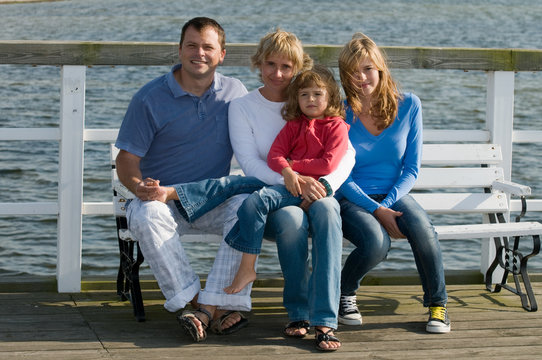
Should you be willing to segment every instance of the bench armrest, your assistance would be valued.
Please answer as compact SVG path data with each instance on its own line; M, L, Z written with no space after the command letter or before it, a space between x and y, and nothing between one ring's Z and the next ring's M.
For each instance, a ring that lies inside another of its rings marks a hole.
M135 197L135 195L126 187L119 181L115 181L113 185L114 190L120 195L126 199L128 200L130 199L134 199Z
M516 183L509 181L495 181L491 184L493 189L502 191L510 194L516 196L525 196L531 194L531 188L528 186Z

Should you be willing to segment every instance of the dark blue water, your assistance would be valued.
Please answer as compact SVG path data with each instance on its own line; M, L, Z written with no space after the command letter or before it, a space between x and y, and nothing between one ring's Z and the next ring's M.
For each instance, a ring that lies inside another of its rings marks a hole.
M262 35L278 27L295 32L305 44L344 44L355 31L363 31L381 45L394 46L484 47L507 48L542 48L542 4L537 0L522 1L519 5L509 1L357 1L247 1L112 0L72 1L0 5L0 39L15 40L167 41L178 42L181 25L190 18L203 15L215 18L224 26L229 43L256 43ZM426 128L479 129L484 127L486 74L482 72L412 70L395 70L394 74L404 89L419 94L424 106L424 124ZM59 117L60 69L52 66L39 67L0 65L0 132L2 127L58 127ZM0 142L0 202L56 200L58 143L54 142L12 142ZM32 216L24 218L0 217L0 275L17 274L54 274L56 261L56 219L46 216ZM136 90L149 80L169 70L165 67L94 67L87 70L86 127L91 128L118 128L129 101ZM83 276L115 274L118 261L114 219L108 216L85 216L83 220ZM541 129L542 111L542 75L538 73L519 73L516 78L515 129ZM108 145L103 143L86 143L84 201L111 201ZM518 145L514 146L514 164L512 180L530 185L536 198L542 197L540 182L542 145ZM478 268L480 256L478 241L442 243L446 269ZM380 271L414 269L414 263L407 242L395 242L387 260L379 266ZM215 252L200 244L190 244L188 251L192 254L194 266L199 273L207 273ZM260 271L279 272L273 243L266 242L260 261ZM258 86L257 75L244 68L222 68L221 72L240 78L250 90ZM542 260L532 261L533 268L542 269ZM530 217L540 221L540 213Z

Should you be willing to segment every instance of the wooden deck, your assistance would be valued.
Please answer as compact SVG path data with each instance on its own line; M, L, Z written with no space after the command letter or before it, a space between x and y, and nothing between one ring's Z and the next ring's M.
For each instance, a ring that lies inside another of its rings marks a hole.
M253 309L248 327L232 335L222 336L210 334L206 342L194 344L182 332L173 315L162 308L163 299L160 293L151 287L143 290L148 320L140 324L134 320L130 303L118 301L112 282L105 287L85 286L88 290L75 294L58 294L53 290L30 283L0 284L0 359L170 359L274 359L279 356L300 359L323 357L338 359L482 359L504 358L523 359L537 358L542 352L542 311L530 313L521 308L519 298L507 291L493 294L487 292L481 284L449 285L449 312L452 322L452 333L440 335L427 334L424 330L427 315L421 304L421 288L417 285L393 285L363 286L357 300L365 320L362 327L340 326L337 333L344 345L338 352L321 354L315 350L312 336L304 339L286 339L280 334L287 318L281 303L281 287L256 287L253 292ZM538 300L542 301L542 282L535 282L534 287Z

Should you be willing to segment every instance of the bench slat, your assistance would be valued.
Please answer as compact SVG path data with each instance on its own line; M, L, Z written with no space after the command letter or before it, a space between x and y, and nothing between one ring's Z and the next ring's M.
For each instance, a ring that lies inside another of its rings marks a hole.
M469 165L492 164L498 164L502 162L502 155L500 146L493 144L423 144L422 165Z
M504 173L502 168L465 168L421 168L419 174L418 178L414 186L414 190L425 189L448 188L488 188L492 185L494 181L504 181Z
M411 193L415 200L429 213L446 213L450 214L459 213L489 213L506 212L508 207L506 194L496 193Z
M535 222L515 222L511 223L487 224L452 225L435 226L440 240L460 239L471 239L495 237L529 236L542 234L542 224Z

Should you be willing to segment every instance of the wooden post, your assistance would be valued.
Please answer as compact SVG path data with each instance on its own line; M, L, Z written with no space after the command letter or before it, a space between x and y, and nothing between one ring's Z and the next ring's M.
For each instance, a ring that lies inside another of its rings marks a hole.
M82 239L83 163L85 103L85 84L86 70L85 66L63 66L61 72L61 106L59 164L59 185L58 192L59 206L57 252L57 279L59 292L81 292L81 259Z
M513 125L514 101L514 72L507 71L488 72L487 93L486 125L491 137L490 142L501 145L503 159L502 166L504 170L504 176L505 180L511 180L512 157ZM486 239L482 241L481 258L481 271L484 275L495 254L495 247L492 239ZM492 283L498 283L502 277L503 271L494 271ZM506 214L507 221L510 214Z

